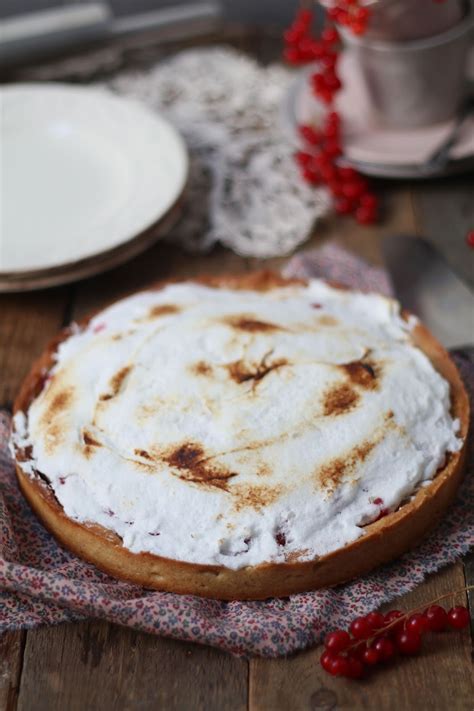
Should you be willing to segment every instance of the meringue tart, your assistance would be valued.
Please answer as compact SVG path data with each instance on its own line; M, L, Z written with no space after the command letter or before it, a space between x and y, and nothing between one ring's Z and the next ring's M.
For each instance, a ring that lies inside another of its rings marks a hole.
M469 416L468 399L456 367L445 350L416 318L403 312L397 302L383 296L352 291L318 280L288 280L267 271L239 277L215 277L164 284L127 297L62 332L33 366L15 403L11 444L20 487L38 517L63 545L112 575L150 588L224 599L260 599L334 585L363 574L409 549L436 523L453 498L462 475Z

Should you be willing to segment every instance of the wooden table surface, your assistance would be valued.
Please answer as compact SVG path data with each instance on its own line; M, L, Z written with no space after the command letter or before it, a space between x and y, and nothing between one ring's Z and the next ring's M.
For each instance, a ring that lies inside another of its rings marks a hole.
M272 660L236 658L212 648L156 637L94 620L3 634L0 639L0 709L34 710L145 709L228 711L248 709L255 711L365 709L402 711L406 709L474 709L472 646L470 631L439 635L419 657L404 660L358 683L329 677L319 668L320 647L284 659ZM262 261L240 257L219 247L206 256L190 256L170 244L159 243L131 262L104 275L67 286L37 292L0 296L0 407L9 407L32 361L61 326L135 289L145 288L158 279L224 272L241 273L264 265L279 268L285 259ZM377 183L384 205L384 222L373 228L360 227L348 218L330 217L320 223L304 249L331 239L374 263L381 263L380 237L387 233L426 234L465 274L473 276L474 256L464 243L466 231L474 227L474 205L472 185L466 177L413 184L386 181ZM446 592L463 587L473 561L451 565L393 604L404 610L424 603ZM249 38L239 34L232 42L265 59L275 51L275 43L255 35ZM459 595L459 602L466 605L466 595ZM30 76L26 70L12 78Z

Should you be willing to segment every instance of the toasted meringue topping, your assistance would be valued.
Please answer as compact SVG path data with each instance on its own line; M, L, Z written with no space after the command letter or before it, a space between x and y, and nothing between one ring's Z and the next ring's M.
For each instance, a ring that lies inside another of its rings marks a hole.
M19 463L28 474L42 473L68 516L82 523L97 523L117 533L127 549L195 563L224 565L233 569L265 562L309 560L337 549L363 535L365 524L396 508L435 475L448 453L458 451L462 442L456 435L460 424L451 418L449 386L410 338L411 325L402 319L398 303L377 295L342 291L315 279L306 285L283 286L263 292L211 288L188 282L137 294L110 306L60 344L49 379L26 413L16 413L13 441Z

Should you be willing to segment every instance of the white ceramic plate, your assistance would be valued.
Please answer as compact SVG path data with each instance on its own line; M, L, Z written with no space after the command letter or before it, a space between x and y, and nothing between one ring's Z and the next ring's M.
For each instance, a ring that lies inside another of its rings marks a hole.
M439 170L431 171L425 169L424 164L450 134L454 126L454 120L416 129L392 129L382 124L374 115L357 68L357 62L352 61L351 52L346 50L341 56L340 71L343 87L336 100L336 107L344 121L344 159L366 175L400 178L424 178L440 174ZM307 77L314 69L308 67L297 75L286 96L283 108L283 120L293 139L297 136L297 124L317 123L328 109L313 95ZM441 174L472 169L474 162L474 118L465 122L457 144L452 149L451 160Z
M52 270L57 273L60 269L70 270L75 263L119 249L166 215L174 208L185 187L188 171L187 151L181 137L167 121L132 100L121 98L105 91L62 84L18 84L5 87L0 92L1 144L1 169L0 278L20 278Z

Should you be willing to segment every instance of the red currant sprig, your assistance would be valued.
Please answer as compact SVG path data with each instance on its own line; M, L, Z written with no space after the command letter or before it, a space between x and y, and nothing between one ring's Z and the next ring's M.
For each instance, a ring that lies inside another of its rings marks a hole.
M463 606L455 606L447 611L442 607L434 603L458 593L451 593L442 596L422 612L415 610L405 613L398 610L393 610L384 615L375 611L352 620L348 631L339 629L326 635L325 649L320 659L322 668L333 676L343 676L356 679L362 677L371 668L392 660L397 654L408 655L415 655L421 648L423 635L429 632L441 632L450 627L457 630L468 626L470 618L467 608ZM470 586L456 592L464 592L474 587Z
M304 144L304 150L295 152L295 159L300 169L301 174L304 180L312 185L326 185L334 200L336 212L344 215L353 214L358 222L365 225L373 224L377 220L378 212L378 199L370 190L367 182L356 170L349 166L339 165L339 160L342 154L342 150L340 138L340 118L336 112L330 112L319 130L312 126L306 125L299 126L299 132Z
M378 202L376 197L368 188L367 182L352 168L339 166L338 160L342 155L340 128L340 117L335 111L331 111L320 129L307 125L300 126L299 131L305 147L295 154L303 179L311 185L325 184L329 188L335 204L336 211L340 214L353 214L359 223L367 225L376 222L378 213ZM313 37L312 32L313 13L307 9L300 9L297 14L293 23L285 33L285 57L291 64L303 64L309 62L317 62L317 69L310 75L310 83L314 94L322 101L328 105L332 104L335 96L342 86L337 70L339 35L334 27L326 27L319 38Z

